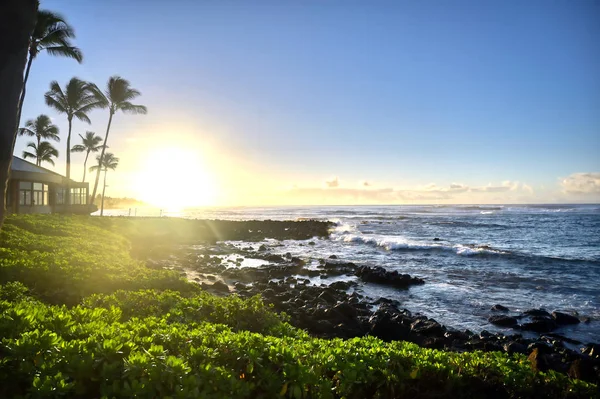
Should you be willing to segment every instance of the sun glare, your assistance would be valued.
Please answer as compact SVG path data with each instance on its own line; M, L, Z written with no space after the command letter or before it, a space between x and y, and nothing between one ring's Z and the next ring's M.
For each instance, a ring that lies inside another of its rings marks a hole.
M146 167L138 172L137 183L137 190L141 200L149 204L170 210L178 210L185 207L214 205L217 191L210 169L204 164L201 155L189 149L172 147L157 149L149 152L141 162Z

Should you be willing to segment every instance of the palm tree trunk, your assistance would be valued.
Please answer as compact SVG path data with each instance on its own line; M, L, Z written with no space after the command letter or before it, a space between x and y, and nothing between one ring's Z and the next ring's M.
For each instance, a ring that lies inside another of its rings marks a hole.
M70 143L71 139L72 121L72 116L68 116L68 135L67 139L66 166L67 188L67 192L66 199L67 209L71 205L70 184L70 171L71 167L70 158Z
M30 54L29 53L29 58L27 64L22 90L19 101L18 109L17 114L17 122L16 129L18 129L20 122L21 117L22 109L24 102L26 91L26 83L27 83L32 63L34 57Z
M0 4L0 37L4 38L0 42L0 97L1 101L0 106L0 228L1 229L6 213L5 209L8 181L18 126L19 97L24 88L23 79L23 73L26 63L30 37L35 25L38 1L34 0L2 0Z
M41 166L41 157L39 153L38 153L36 158L36 162L37 166ZM41 138L38 134L37 139L37 148L39 152Z
M103 188L101 204L101 209L100 216L103 216L104 204L105 193L106 185L106 179L108 167L107 169L106 167L105 171Z
M110 114L106 132L103 144L101 153L100 155L98 167L96 175L95 182L91 199L90 205L94 204L96 194L99 181L100 172L101 168L101 164L104 156L111 125L113 114L111 110Z
M86 166L88 158L90 151L88 150L86 154L86 156L84 162L84 170L83 174L82 183L85 182L86 170Z

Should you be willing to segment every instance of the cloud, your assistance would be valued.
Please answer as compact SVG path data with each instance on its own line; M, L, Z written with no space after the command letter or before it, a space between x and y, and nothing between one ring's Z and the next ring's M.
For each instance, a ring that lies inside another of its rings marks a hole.
M562 178L561 184L564 193L571 194L600 194L600 172L589 172L587 173L575 173L565 178Z
M491 183L486 186L471 187L465 184L454 182L447 186L439 186L434 183L412 188L375 188L369 181L361 181L359 188L350 188L340 187L339 177L333 177L326 181L325 187L306 187L302 188L295 186L285 194L296 200L301 199L317 203L388 203L386 204L409 202L425 203L430 202L461 202L466 203L474 201L484 201L509 202L519 198L530 199L533 194L533 190L529 185L515 181L506 181L495 185Z
M328 188L334 188L339 187L339 182L338 177L335 177L329 180L325 181L325 183Z

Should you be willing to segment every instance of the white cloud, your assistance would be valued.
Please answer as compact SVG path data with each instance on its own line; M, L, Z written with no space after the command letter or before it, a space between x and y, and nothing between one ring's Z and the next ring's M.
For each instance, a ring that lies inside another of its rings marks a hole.
M562 178L561 184L564 193L571 194L600 194L600 172L589 172L587 173L575 173L565 178Z
M334 188L339 187L339 182L338 177L333 177L332 179L325 181L326 186L329 188Z

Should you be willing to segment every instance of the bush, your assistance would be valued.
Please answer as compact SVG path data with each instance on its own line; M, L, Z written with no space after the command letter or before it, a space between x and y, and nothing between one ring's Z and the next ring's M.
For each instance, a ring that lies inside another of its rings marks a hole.
M30 215L9 218L0 236L0 313L0 398L167 398L320 398L467 397L593 397L598 391L595 385L552 372L542 373L533 371L525 356L496 353L456 353L425 349L406 342L386 343L371 337L342 340L315 339L288 324L286 316L276 314L257 297L242 301L238 296L216 297L179 278L177 273L146 268L143 263L130 258L130 242L118 233L106 231L103 220Z

